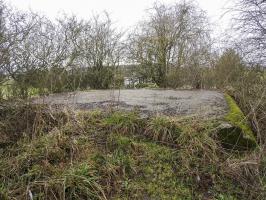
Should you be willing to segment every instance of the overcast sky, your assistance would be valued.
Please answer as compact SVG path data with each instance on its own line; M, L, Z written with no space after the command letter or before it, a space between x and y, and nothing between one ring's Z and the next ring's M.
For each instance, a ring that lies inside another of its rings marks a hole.
M52 19L54 19L59 16L64 13L74 14L82 18L88 18L94 13L99 13L103 11L107 11L110 15L112 19L118 27L125 29L129 28L134 25L145 16L145 10L151 7L156 0L5 0L10 4L18 8L17 9L38 11ZM227 28L229 16L221 18L222 14L225 12L225 8L229 6L230 0L198 0L197 2L202 9L206 11L211 23L217 26L213 26L215 32L220 32ZM170 3L177 2L178 0L162 0L158 2Z

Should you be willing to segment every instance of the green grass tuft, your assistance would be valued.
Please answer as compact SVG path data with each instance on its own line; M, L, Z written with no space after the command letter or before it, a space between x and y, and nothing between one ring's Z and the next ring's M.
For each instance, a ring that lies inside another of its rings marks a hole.
M170 143L175 144L178 138L182 131L179 127L177 123L173 120L170 119L170 118L162 116L158 116L156 117L151 119L148 123L146 127L145 134L146 135L156 141L160 141Z
M133 112L115 112L113 113L103 120L104 124L108 126L112 129L117 131L121 133L133 134L133 133L137 132L140 125L141 121L137 113Z

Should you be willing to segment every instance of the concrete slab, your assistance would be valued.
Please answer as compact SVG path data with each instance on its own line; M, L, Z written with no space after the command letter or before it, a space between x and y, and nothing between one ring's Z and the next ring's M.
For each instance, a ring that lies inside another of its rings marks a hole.
M100 108L107 109L110 107L115 107L126 110L131 110L135 108L140 110L142 114L146 115L161 114L172 116L195 116L207 118L219 118L224 116L228 110L226 101L223 94L217 91L201 90L172 90L150 89L137 89L133 90L94 90L83 92L78 92L55 94L33 100L36 103L40 103L49 104L53 106L58 105L68 106L75 109L91 109Z

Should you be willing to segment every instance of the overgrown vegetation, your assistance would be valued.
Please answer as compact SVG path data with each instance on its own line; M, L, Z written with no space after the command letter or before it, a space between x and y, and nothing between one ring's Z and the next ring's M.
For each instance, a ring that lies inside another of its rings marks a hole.
M126 37L115 28L108 14L96 15L87 20L81 20L74 16L64 16L55 21L49 19L36 13L17 11L0 0L0 199L70 199L220 199L265 199L266 193L266 114L265 29L265 16L266 2L255 0L238 0L235 11L235 35L232 42L227 38L227 48L217 49L213 47L208 20L204 11L193 1L184 1L169 5L160 3L154 4L144 21L138 23L135 30ZM143 119L137 112L107 111L98 110L78 112L54 110L44 105L31 105L28 97L70 91L93 89L111 89L125 87L148 88L216 89L227 93L226 97L230 111L223 120L207 121L195 118L184 119L174 117L156 116ZM127 75L133 84L124 85L124 79ZM228 128L219 129L225 124ZM125 66L120 64L131 63Z
M5 129L1 129L1 136L10 135L13 131L19 134L16 140L5 137L1 137L0 178L1 185L0 193L1 199L145 199L201 199L205 198L226 199L263 199L265 192L265 182L258 173L266 173L265 162L259 159L255 160L250 160L256 152L250 150L231 152L223 148L222 141L215 136L215 129L220 124L216 121L204 121L194 118L188 119L164 117L154 117L147 119L142 119L137 112L105 111L98 110L77 112L65 111L54 111L37 106L28 106L25 113L25 106L19 106L15 108L9 107L4 109L12 109L8 112L2 112L1 124L6 124ZM17 130L13 130L14 125L5 123L6 117L13 118L20 118L22 124L31 124L32 120L36 126L34 130L38 130L38 134L33 137L32 132L33 127L18 126Z

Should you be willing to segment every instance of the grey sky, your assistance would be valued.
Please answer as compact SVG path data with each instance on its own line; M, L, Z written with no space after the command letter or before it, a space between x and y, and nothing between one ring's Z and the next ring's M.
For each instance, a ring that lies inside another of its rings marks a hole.
M80 17L85 19L90 17L94 13L98 13L104 11L104 10L109 12L116 25L121 28L125 29L129 28L134 25L145 16L145 10L151 7L156 0L5 0L9 3L19 9L26 10L31 9L31 10L40 12L46 15L50 18L53 19L63 13L75 14ZM221 18L221 15L225 12L224 8L228 7L230 0L198 0L197 2L202 9L206 11L212 25L215 25L214 31L218 33L222 31L227 28L228 20L228 16ZM178 1L170 0L161 0L160 2L172 3Z

